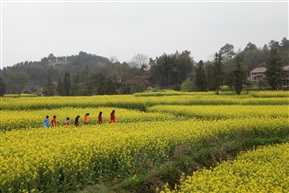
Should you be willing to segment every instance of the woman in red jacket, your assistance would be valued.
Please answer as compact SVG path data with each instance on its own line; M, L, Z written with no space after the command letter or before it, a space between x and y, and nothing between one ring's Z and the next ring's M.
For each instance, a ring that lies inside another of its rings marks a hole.
M51 121L51 126L54 127L56 126L56 116L54 115L52 120Z
M116 122L115 117L115 110L112 110L111 114L110 115L110 123L115 123Z
M98 123L101 124L102 124L102 112L99 112L98 119Z

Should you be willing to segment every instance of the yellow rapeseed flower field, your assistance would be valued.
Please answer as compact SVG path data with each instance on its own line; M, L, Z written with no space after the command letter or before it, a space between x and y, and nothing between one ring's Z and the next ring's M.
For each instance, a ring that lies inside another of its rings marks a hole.
M89 126L97 124L99 112L101 111L103 119L103 124L109 123L109 117L112 110L116 110L116 121L120 123L137 122L149 121L164 120L170 120L175 119L175 116L171 114L160 113L150 112L152 113L147 113L136 110L131 110L120 108L99 107L97 108L73 108L69 107L69 108L44 109L38 110L22 110L18 111L12 110L1 110L1 120L0 131L6 131L14 129L20 129L35 128L42 127L44 119L48 114L50 121L55 114L58 126L64 126L64 122L68 116L73 127L75 117L80 114L80 120L79 118L80 125L83 125L84 117L85 113L90 113L89 118Z
M181 146L186 145L192 150L203 146L210 142L217 142L225 140L264 138L276 137L283 141L287 141L289 133L288 114L288 106L289 102L285 92L255 93L251 95L243 95L239 96L225 95L216 96L211 93L192 93L169 92L160 94L141 93L134 95L109 96L73 97L36 97L14 98L2 98L0 106L1 112L0 137L0 192L66 192L84 185L96 183L101 181L125 178L137 174L145 167L155 167L170 160L176 149ZM228 186L212 186L212 188L218 187L230 191L233 186L237 192L250 192L250 190L257 190L253 183L260 183L273 192L289 192L286 182L281 179L275 184L275 189L270 185L275 183L275 178L285 178L284 173L279 175L273 174L267 178L265 174L274 170L267 165L268 170L257 170L258 166L254 167L254 162L266 165L265 161L271 160L277 172L282 169L288 173L286 169L287 165L283 166L271 156L270 150L262 156L253 157L250 161L250 154L241 154L235 162L221 163L216 169L199 171L191 177L183 178L182 183L176 190L167 189L163 191L175 191L186 192L196 187L204 187L194 176L200 176L200 182L206 175ZM57 127L43 128L43 121L46 115L50 115L50 122L53 115L57 115ZM109 115L113 108L116 112L116 123L109 124ZM99 111L103 111L103 124L99 125L96 121ZM83 125L83 118L85 113L90 113L89 119L90 125ZM73 125L75 116L80 114L80 128ZM66 117L70 117L71 124L68 128L63 126ZM250 172L254 171L258 174L259 178L250 178ZM249 163L247 171L242 169L244 163ZM276 151L275 157L283 157ZM218 191L217 189L207 189L211 192ZM224 173L217 173L218 169ZM265 190L260 188L260 192Z
M90 127L84 126L77 128L66 128L62 127L50 128L39 128L24 130L14 130L0 134L0 165L2 169L0 180L2 192L15 192L24 190L29 192L33 189L39 191L51 192L56 190L65 191L82 183L98 179L102 179L108 177L114 177L118 178L131 175L140 169L136 158L140 156L150 165L156 165L167 161L168 157L178 145L186 144L192 147L197 144L200 144L207 139L217 137L229 137L233 135L240 135L240 131L255 134L264 132L270 134L276 132L282 132L289 129L287 118L264 119L248 118L241 121L234 119L230 120L208 121L157 121L133 123L106 124Z
M279 117L284 117L288 118L289 114L289 109L287 105L224 105L220 106L212 105L201 105L203 106L197 105L192 106L176 105L160 105L156 106L150 107L148 109L149 112L155 112L170 113L177 116L194 117L196 118L209 120L212 119L230 119L235 118L258 117L266 117L270 118Z
M174 190L170 190L167 186L162 193L167 193L200 192L234 192L238 193L265 192L289 192L289 177L288 173L289 163L289 143L280 145L263 147L248 152L242 153L238 156L236 160L224 162L214 168L197 171L191 176L183 177L181 180L181 184Z
M14 110L29 109L27 110L40 109L52 109L68 107L80 108L99 107L108 107L132 109L139 109L143 110L147 107L157 105L227 105L274 105L289 105L288 97L285 97L287 93L283 94L283 92L277 92L274 96L272 93L270 98L261 96L257 98L250 95L233 96L231 95L212 95L212 93L206 94L200 94L182 93L177 95L152 96L124 95L91 96L83 97L33 97L11 98L1 98L0 109L2 110L7 109ZM281 97L277 96L281 95Z

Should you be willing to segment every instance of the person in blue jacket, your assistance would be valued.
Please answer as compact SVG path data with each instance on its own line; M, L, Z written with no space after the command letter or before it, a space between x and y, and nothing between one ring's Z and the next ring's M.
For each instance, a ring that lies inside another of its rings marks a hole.
M50 124L49 120L49 116L47 115L44 121L43 126L44 127L49 127L49 122Z

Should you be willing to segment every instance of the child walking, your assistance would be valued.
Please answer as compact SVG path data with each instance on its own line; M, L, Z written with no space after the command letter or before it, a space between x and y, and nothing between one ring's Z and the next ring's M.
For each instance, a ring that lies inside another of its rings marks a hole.
M44 120L43 127L49 127L49 117L48 114Z
M112 110L111 114L110 115L110 123L115 123L116 122L115 118L116 120L115 115L115 110Z
M75 126L78 127L79 125L79 120L80 116L78 114L77 117L75 119Z
M101 124L102 124L102 112L99 112L98 119L98 123Z
M64 125L66 127L68 127L70 124L70 119L71 118L67 117L65 122Z
M88 119L89 113L85 113L87 114L84 116L84 123L85 125L88 124Z
M56 116L54 115L52 120L51 121L51 126L54 127L56 126Z

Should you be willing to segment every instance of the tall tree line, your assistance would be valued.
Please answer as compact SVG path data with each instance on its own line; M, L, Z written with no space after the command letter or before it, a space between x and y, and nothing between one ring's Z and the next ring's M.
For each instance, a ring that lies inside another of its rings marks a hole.
M177 52L173 54L170 55L164 54L162 56L158 57L154 60L150 59L150 74L152 78L153 83L158 86L162 88L172 88L179 89L181 84L191 75L194 63L193 59L190 55L190 51L185 50L181 54Z
M184 89L190 91L214 91L218 94L222 86L226 85L231 90L239 94L245 86L249 90L250 83L246 78L251 70L260 65L267 68L265 83L275 90L281 88L281 78L284 74L282 67L289 64L289 42L285 37L280 42L272 40L261 48L257 48L253 43L249 42L243 50L235 51L233 45L227 43L217 52L211 61L203 61L195 62L190 51L186 50L169 54L165 53L155 58L149 58L142 54L138 54L134 55L131 61L120 63L116 59L110 60L106 58L92 54L88 54L82 51L77 55L65 57L55 57L52 53L47 57L42 58L40 62L22 62L10 67L5 68L1 70L1 93L15 93L28 92L42 94L49 96L57 95L66 96L105 94L124 94L138 92L145 90L149 86L164 89L172 89L179 90Z

